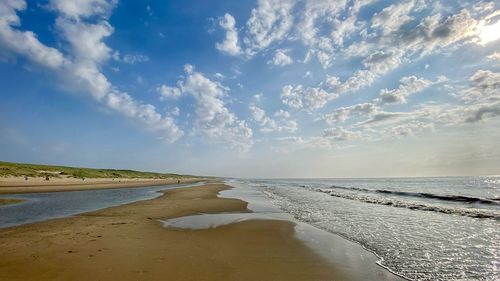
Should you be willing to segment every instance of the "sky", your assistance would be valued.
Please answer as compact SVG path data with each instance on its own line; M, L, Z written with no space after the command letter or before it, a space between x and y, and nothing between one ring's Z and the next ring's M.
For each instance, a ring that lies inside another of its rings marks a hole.
M306 1L274 0L242 1L200 1L51 0L47 1L1 0L0 5L0 160L104 168L122 168L203 175L239 177L369 177L487 175L500 174L500 5L498 1L364 0Z

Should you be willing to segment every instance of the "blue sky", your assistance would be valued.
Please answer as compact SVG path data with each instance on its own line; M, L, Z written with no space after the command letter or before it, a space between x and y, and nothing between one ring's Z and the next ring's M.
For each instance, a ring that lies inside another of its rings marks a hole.
M247 177L347 177L499 174L500 168L500 9L496 1L437 1L421 0L395 1L372 0L350 1L152 1L60 0L38 1L7 0L0 2L0 160L97 167L110 167L211 175Z

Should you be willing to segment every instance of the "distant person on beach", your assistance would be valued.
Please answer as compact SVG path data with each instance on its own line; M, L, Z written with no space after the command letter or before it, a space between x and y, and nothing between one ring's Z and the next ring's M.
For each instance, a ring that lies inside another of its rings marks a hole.
M178 180L178 185L180 182L180 180Z
M27 181L28 181L28 177L26 176L24 176L24 180Z
M47 175L46 174L45 181L49 181L50 179L51 178Z

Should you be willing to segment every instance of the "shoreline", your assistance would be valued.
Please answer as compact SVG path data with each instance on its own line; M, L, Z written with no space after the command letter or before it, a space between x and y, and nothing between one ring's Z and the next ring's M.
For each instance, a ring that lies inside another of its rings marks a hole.
M73 191L107 189L111 189L133 187L160 186L161 185L177 184L180 180L180 184L207 181L211 179L205 178L180 178L158 179L114 179L87 179L83 181L80 179L60 179L49 181L25 182L20 177L15 180L8 180L0 178L0 194L13 194L36 193L52 192Z
M24 199L12 198L0 198L0 206L3 205L8 205L17 204L21 203L25 201Z
M223 184L211 183L202 186L164 190L163 195L157 198L99 210L71 217L0 229L0 243L3 253L0 257L0 279L13 280L86 280L86 274L92 272L93 279L106 280L154 280L159 279L186 280L346 280L333 265L315 253L295 237L293 222L273 220L250 220L208 229L196 230L169 229L162 226L160 220L205 213L248 212L247 202L238 199L218 198L218 192L232 188Z

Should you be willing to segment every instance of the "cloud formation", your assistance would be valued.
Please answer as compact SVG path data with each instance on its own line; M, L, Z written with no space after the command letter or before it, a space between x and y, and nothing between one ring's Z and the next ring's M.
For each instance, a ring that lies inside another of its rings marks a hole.
M273 58L266 63L271 64L272 64L276 66L284 66L289 65L293 63L293 59L287 54L288 52L288 50L282 49L277 49Z
M26 1L20 0L10 0L0 3L0 37L1 47L29 59L34 63L55 72L66 81L76 91L89 94L100 103L142 125L149 130L160 132L162 138L169 142L173 142L179 139L183 134L182 130L178 128L173 119L157 112L155 106L143 103L133 98L127 93L117 90L100 70L101 65L111 57L111 49L102 40L111 35L114 30L107 20L117 1L96 0L90 1L75 1L77 2L53 0L48 5L57 13L56 28L67 46L70 55L66 56L59 50L45 45L39 41L34 33L30 31L22 31L17 28L21 25L17 12L27 9Z
M246 35L244 39L244 42L247 47L245 51L247 55L253 55L257 52L266 48L274 42L285 39L293 24L293 19L292 10L295 3L291 0L259 0L256 8L252 9L250 17L246 24Z
M500 73L487 70L478 70L469 79L470 86L461 92L456 96L466 104L465 111L465 122L469 123L473 123L495 117L500 115Z
M57 49L46 46L39 41L36 35L30 31L22 31L17 28L21 25L21 22L17 12L26 10L27 6L26 2L23 0L12 0L8 1L2 1L0 4L0 39L2 44L1 47L8 50L27 57L34 62L48 68L55 69L61 68L67 62L63 54Z
M238 55L241 53L241 49L239 45L238 38L238 32L236 28L236 23L234 17L228 13L227 13L220 19L219 23L220 27L226 31L225 39L221 42L216 43L216 48L220 51L226 53L230 55Z
M264 133L282 132L295 133L298 129L298 125L296 121L291 119L288 111L282 110L277 111L274 115L275 119L267 116L265 111L254 104L249 107L253 121L257 122L260 127L260 131Z
M208 137L214 141L220 141L229 143L234 149L242 151L248 150L253 143L252 138L253 133L245 121L240 119L226 107L224 100L229 90L219 82L211 80L201 73L194 70L193 65L184 65L186 77L178 81L176 87L161 86L165 89L169 89L166 92L178 94L189 95L195 99L195 113L196 117L194 123L193 133L203 135ZM160 93L164 96L164 91Z
M399 87L395 89L390 90L386 89L382 89L380 92L380 102L385 104L396 103L405 103L407 102L406 98L411 95L422 91L428 87L433 84L431 81L421 78L414 76L409 76L401 78Z
M165 67L148 77L149 73L134 73L132 77L143 77L144 92L134 93L118 83L114 74L108 74L106 70L119 65L141 72L141 62L156 63L157 54L135 49L124 54L112 47L116 26L111 25L110 18L117 4L116 0L83 0L73 1L51 0L43 9L54 16L54 25L49 27L54 34L54 43L42 43L43 34L27 30L21 24L22 13L29 8L24 0L8 0L0 3L0 48L3 54L22 57L64 81L64 88L86 94L109 111L118 113L147 130L154 131L167 141L174 142L184 136L196 136L206 142L227 145L238 150L247 150L263 136L272 140L279 133L281 141L284 134L295 134L286 141L332 148L338 141L371 140L386 137L412 137L424 132L438 131L442 127L477 125L499 116L500 108L497 40L495 36L484 39L484 33L498 23L498 6L489 1L433 4L427 0L409 0L396 3L372 0L349 1L259 0L251 11L223 13L214 16L224 36L208 43L222 55L195 61L198 68L188 64L184 68L184 72L172 74L170 68ZM163 103L143 102L149 92L156 92ZM179 77L174 85L163 84L166 74L168 79ZM463 57L466 52L478 60L473 62Z
M296 109L304 109L310 112L323 107L329 100L333 99L337 96L333 93L329 93L323 89L316 87L304 87L300 85L295 86L287 85L283 87L281 95L281 99L283 103L291 108Z

